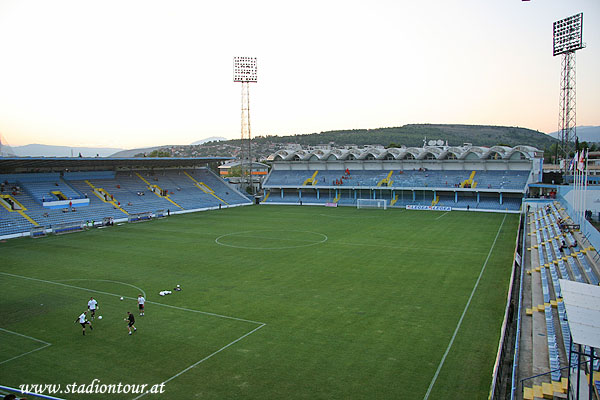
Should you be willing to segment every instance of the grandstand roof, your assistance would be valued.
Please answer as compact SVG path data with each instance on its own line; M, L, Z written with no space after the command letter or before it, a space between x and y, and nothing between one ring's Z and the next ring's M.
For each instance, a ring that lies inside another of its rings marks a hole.
M51 169L68 168L109 168L124 167L139 168L162 167L190 167L202 165L209 163L226 161L232 159L229 157L196 157L192 158L186 157L146 157L124 158L90 157L0 157L0 172L11 172L17 170Z
M511 160L523 158L529 160L541 157L542 151L534 147L522 145L513 147L499 146L487 147L466 145L457 147L439 146L409 147L393 148L386 149L369 146L362 148L336 148L329 150L318 149L308 150L279 150L268 157L268 161L310 161L315 160L330 161L359 159L360 160L371 160L434 159L438 160L455 159L459 160L475 157L482 160Z
M585 345L596 348L600 348L600 286L591 285L568 280L560 279L559 281L567 314L569 325L574 343Z

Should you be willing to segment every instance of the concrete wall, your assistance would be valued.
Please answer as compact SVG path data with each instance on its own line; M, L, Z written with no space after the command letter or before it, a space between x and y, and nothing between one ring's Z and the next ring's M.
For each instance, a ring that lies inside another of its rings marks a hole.
M600 188L588 186L588 190L583 192L583 197L585 200L585 209L590 210L594 213L594 218L596 218L600 209ZM575 192L573 186L558 186L558 193L567 203L571 208L575 201Z

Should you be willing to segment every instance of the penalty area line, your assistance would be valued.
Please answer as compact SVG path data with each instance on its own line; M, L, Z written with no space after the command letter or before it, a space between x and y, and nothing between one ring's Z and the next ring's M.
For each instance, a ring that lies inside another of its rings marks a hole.
M51 343L29 336L12 331L2 328L0 328L0 332L1 331L18 336L31 340L38 342L43 344L43 346L27 352L21 354L6 360L0 361L0 365L12 361L16 359L32 353L46 348L47 347L51 346Z
M0 272L0 274L13 277L34 281L56 285L75 289L117 297L121 297L132 300L138 300L134 297L123 296L119 294L112 293L98 290L86 288L68 284L52 281L18 275L4 272ZM256 321L224 315L203 311L186 308L147 300L146 303L153 304L169 308L202 314L215 317L233 320L261 325L264 325L264 323Z
M207 360L238 342L252 334L267 325L263 323L263 324L257 327L251 331L243 335L231 342L198 361L162 382L161 384L165 384L178 377L197 366L203 362ZM132 399L135 400L139 399L149 393L147 392L142 394Z

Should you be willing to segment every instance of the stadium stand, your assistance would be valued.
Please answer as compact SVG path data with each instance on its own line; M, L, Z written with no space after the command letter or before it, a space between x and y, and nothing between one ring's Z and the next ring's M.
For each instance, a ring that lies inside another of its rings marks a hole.
M316 204L330 202L339 197L338 204L356 205L356 198L382 198L390 201L398 195L398 199L393 206L404 207L409 204L429 205L439 197L438 205L459 208L465 208L499 210L519 210L530 172L526 171L502 171L498 173L475 171L479 190L472 188L461 188L462 182L470 177L468 171L444 171L426 170L418 171L354 170L347 174L345 170L285 171L273 170L262 187L270 192L264 203L297 203L302 202ZM500 189L512 190L501 199L498 193Z
M103 218L127 220L128 215L166 210L172 213L251 204L250 199L228 184L207 168L165 169L160 170L148 169L121 171L96 171L25 173L0 174L0 179L6 189L0 201L0 236L23 235L28 234L33 227L46 227L49 231L62 224L77 224L82 221L87 225L100 224Z
M598 268L591 253L597 254L592 246L582 247L583 238L579 232L564 229L564 221L570 221L570 217L557 201L528 214L528 238L531 263L522 284L529 285L531 300L523 303L530 306L526 308L526 317L531 321L523 324L526 328L521 336L520 349L529 349L520 353L520 376L526 379L522 388L522 399L553 398L563 398L567 390L568 376L566 368L569 364L569 352L571 337L568 319L563 301L559 278L598 286ZM571 356L571 364L577 365L579 358L574 352ZM600 360L595 360L594 369L600 368ZM590 354L589 347L586 353Z
M540 179L541 173L539 159L542 155L541 151L528 146L507 147L497 146L490 148L467 145L461 147L435 146L425 146L421 148L402 148L386 149L370 146L360 148L299 150L295 151L281 150L268 157L273 166L263 185L264 191L263 204L324 204L333 202L342 205L355 206L357 199L387 199L389 207L424 206L437 206L445 208L517 212L520 208L529 184Z

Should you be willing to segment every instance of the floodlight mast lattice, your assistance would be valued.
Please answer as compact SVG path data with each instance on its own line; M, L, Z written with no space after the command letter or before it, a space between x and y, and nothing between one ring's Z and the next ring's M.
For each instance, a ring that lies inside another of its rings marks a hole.
M559 112L559 125L558 130L559 132L558 157L565 161L563 164L566 170L567 166L566 160L569 158L569 153L573 151L576 137L576 94L575 51L585 47L582 40L583 12L552 23L553 25L553 56L562 55Z
M241 140L240 145L241 149L240 154L241 178L240 182L242 186L247 182L250 184L253 196L255 193L255 188L253 183L252 170L251 143L250 112L249 89L249 83L257 83L257 77L256 57L234 57L234 82L242 82L241 98ZM245 182L246 176L248 180Z

